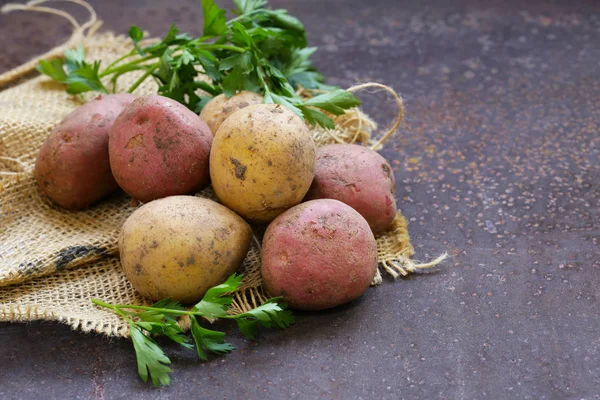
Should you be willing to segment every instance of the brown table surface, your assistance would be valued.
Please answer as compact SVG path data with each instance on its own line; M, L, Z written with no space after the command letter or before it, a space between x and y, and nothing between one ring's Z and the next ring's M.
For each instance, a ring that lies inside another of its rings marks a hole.
M0 324L0 399L134 398L279 399L289 398L376 399L600 399L600 316L598 300L600 283L599 219L600 1L432 0L418 2L394 0L272 0L274 6L287 8L305 22L310 43L321 47L314 60L332 82L343 87L370 80L390 84L406 97L408 120L384 153L394 165L399 206L410 220L410 231L419 259L427 260L447 250L453 258L433 271L371 289L355 303L323 313L299 313L297 324L287 331L263 332L256 343L232 333L237 352L201 364L192 354L167 345L175 366L171 387L156 390L138 379L130 341L77 333L58 323ZM125 0L92 2L105 23L103 28L125 33L131 23L160 35L175 21L185 32L200 33L201 13L198 1ZM12 68L67 38L70 29L60 18L30 13L15 13L0 17L0 72ZM365 108L384 125L394 117L394 107L383 95L366 95Z

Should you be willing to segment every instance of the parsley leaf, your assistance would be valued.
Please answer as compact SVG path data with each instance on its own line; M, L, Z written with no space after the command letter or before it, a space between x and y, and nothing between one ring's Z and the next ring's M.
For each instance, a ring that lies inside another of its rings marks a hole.
M254 45L254 41L252 37L246 29L242 24L238 22L234 22L231 29L232 35L231 42L239 46L244 46L252 49Z
M222 71L228 71L232 69L237 66L241 69L242 73L246 75L253 71L254 67L252 63L252 53L248 51L234 55L224 59L220 62L219 69Z
M202 327L198 321L198 317L210 319L222 318L227 319L235 319L242 333L249 337L254 338L258 332L259 325L276 328L288 328L295 320L284 303L279 303L280 298L270 299L264 304L243 314L231 316L227 313L232 300L230 293L240 288L242 277L233 274L222 284L209 289L202 300L189 311L176 301L169 299L162 300L150 306L128 305L112 305L92 298L92 304L109 309L125 319L129 323L131 337L136 354L139 375L145 383L150 378L156 387L160 383L167 386L170 381L169 374L171 370L168 366L171 362L153 339L147 335L162 335L188 349L193 350L194 345L178 324L177 317L188 316L191 322L190 331L200 360L207 360L207 352L222 354L234 350L234 346L225 341L225 333Z
M230 318L235 319L241 332L253 340L258 332L258 325L260 324L268 328L278 328L285 329L294 323L294 319L290 311L286 310L287 305L284 303L278 303L279 298L272 298L262 305L251 310L245 313L233 316Z
M232 293L240 287L242 279L242 276L233 274L223 283L208 290L201 301L194 306L194 310L198 312L208 319L226 316L228 307L232 302L232 296L226 294Z
M256 81L256 75L252 74L246 77L242 68L238 66L235 68L224 78L222 83L223 91L227 97L231 97L233 95L238 91L246 90L247 91L256 92L260 90L260 87Z
M178 67L180 67L183 65L187 65L191 63L191 62L195 60L195 56L191 54L189 50L185 48L179 58Z
M281 27L285 29L289 29L300 33L304 33L304 26L300 20L288 14L286 10L278 10L270 12L270 13L275 23L275 25Z
M68 72L71 72L79 68L85 64L84 56L85 58L84 50L83 46L80 46L75 49L71 50L65 50L64 54L65 56L65 62Z
M176 39L179 32L179 30L175 24L172 24L167 32L167 33L163 39L162 42L167 45L173 44L173 43Z
M226 11L220 8L215 4L213 0L202 0L203 18L204 25L203 35L208 37L215 36L219 36L224 34L227 32L226 17Z
M59 82L63 83L67 80L67 76L64 70L64 60L58 59L52 59L50 60L42 60L36 65L36 69L41 73L46 75Z
M229 343L225 342L225 333L204 328L197 322L196 318L192 317L191 322L191 332L196 345L198 355L201 360L206 361L207 357L205 350L220 354L229 352L235 349L235 347Z
M176 320L169 320L165 319L164 321L150 322L135 322L136 326L145 330L153 335L162 335L167 337L176 343L188 349L193 350L193 346L189 343L189 339L179 325L178 325Z
M304 102L304 105L309 106L317 107L327 111L335 115L339 115L344 114L345 110L346 109L357 106L361 104L360 100L350 93L340 89L328 92L309 99Z
M332 119L322 112L318 110L302 106L300 108L304 116L309 123L313 125L317 124L327 129L334 129L335 125Z
M197 59L204 70L204 72L213 82L215 86L223 79L224 75L219 69L219 62L215 55L210 52L206 51L196 51L196 55Z
M144 382L148 381L149 376L155 386L159 386L159 382L165 385L169 385L170 381L169 373L173 371L167 365L171 363L170 360L153 340L145 335L132 323L130 323L130 333L136 354L138 366L138 372L140 377Z
M82 62L79 68L70 71L65 82L67 85L67 93L76 94L91 91L96 91L104 93L108 93L107 89L105 88L98 75L100 64L98 60L92 65Z
M129 36L131 39L133 43L135 48L140 55L144 55L146 54L139 46L139 41L143 39L143 34L142 30L138 27L134 25L132 26L131 26L128 32Z
M233 1L237 8L234 12L239 15L240 14L248 14L257 10L265 7L267 3L267 0L233 0Z
M68 93L82 93L88 91L108 92L101 79L107 77L115 89L119 76L134 71L145 71L127 91L132 92L146 79L152 77L159 83L159 94L174 99L196 112L202 109L210 97L223 93L229 97L240 91L247 90L263 94L266 103L276 103L287 107L310 124L333 128L333 122L323 111L338 115L360 103L356 97L324 82L324 78L310 61L316 47L307 47L305 28L301 21L283 9L270 9L266 0L233 0L237 17L227 20L226 11L218 6L214 0L201 0L204 27L202 36L195 38L185 33L181 33L175 24L171 26L160 42L145 46L139 45L144 37L143 30L136 26L131 26L128 32L135 50L123 55L101 71L99 62L85 62L83 47L66 51L64 60L46 60L39 62L37 70L66 85ZM310 99L296 93L300 87L325 93ZM210 81L200 78L204 74Z
M93 64L89 64L84 61L84 48L81 46L75 49L65 51L65 60L54 59L50 60L43 60L35 67L38 71L46 75L59 82L66 84L68 93L77 94L89 91L96 91L104 93L108 92L101 81L99 75L100 62L96 60Z
M272 93L265 94L264 102L266 103L279 104L284 106L292 111L297 115L302 118L303 114L301 110L293 103L294 99L289 98Z

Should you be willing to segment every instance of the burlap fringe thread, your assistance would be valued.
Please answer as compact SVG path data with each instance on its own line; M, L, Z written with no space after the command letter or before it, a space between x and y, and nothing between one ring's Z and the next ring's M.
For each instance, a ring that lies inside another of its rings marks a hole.
M107 240L109 251L96 257L77 259L64 270L45 269L37 275L29 273L20 275L8 266L0 265L0 286L13 285L0 288L0 320L13 321L28 321L38 319L57 320L87 332L93 331L116 336L128 336L127 326L107 311L91 307L89 297L102 295L101 300L132 304L148 304L133 289L120 270L116 253L115 231ZM34 70L39 60L63 56L64 50L82 45L91 50L97 50L116 46L120 49L129 46L127 38L110 34L94 35L102 23L91 6L83 0L54 0L78 4L89 11L89 19L81 24L67 12L43 5L53 0L34 0L24 4L8 4L2 7L2 14L17 10L47 13L62 16L73 25L73 34L65 43L34 59L0 76L0 87L12 84ZM319 145L331 143L360 143L378 151L402 123L404 111L402 100L393 89L379 83L365 83L346 89L350 92L368 89L385 90L393 97L398 107L398 114L391 128L377 140L371 138L376 125L366 114L356 108L334 119L336 130L312 129L315 142ZM377 285L382 282L381 269L394 278L407 275L417 270L437 265L447 257L446 253L431 262L419 264L413 261L414 250L409 238L406 219L399 212L389 232L379 236L377 240L380 269L371 284ZM2 147L3 130L0 131L0 218L6 222L13 212L2 196L4 189L24 183L28 191L27 196L38 196L31 178L34 158L31 150L28 155L6 156ZM233 296L232 313L244 312L265 302L269 296L263 291L260 273L260 243L256 236L241 271L244 275L243 285ZM214 199L214 194L210 188L197 195ZM137 90L137 94L150 93L156 89L148 87ZM10 261L0 245L0 260ZM126 199L113 202L121 207ZM114 213L122 215L128 211L121 210ZM53 300L61 303L53 306ZM301 90L301 95L308 95ZM136 79L135 73L131 79Z

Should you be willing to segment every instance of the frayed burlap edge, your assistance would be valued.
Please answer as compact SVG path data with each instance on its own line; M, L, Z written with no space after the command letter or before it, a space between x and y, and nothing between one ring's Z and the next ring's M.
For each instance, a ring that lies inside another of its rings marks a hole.
M90 258L77 258L64 269L44 269L37 278L35 274L13 275L0 284L11 284L0 288L0 321L13 321L52 320L62 322L85 332L97 332L112 336L128 336L128 326L111 312L91 306L90 298L96 298L110 303L131 304L148 304L135 291L122 272L115 251L116 229L105 242L109 244L110 251ZM32 71L39 60L59 56L67 49L79 45L98 51L120 49L127 50L131 47L126 36L109 34L93 35L101 24L92 8L82 0L65 0L85 7L90 13L90 18L82 25L64 11L41 6L49 0L35 0L23 5L8 4L2 8L2 12L21 10L45 12L63 16L74 26L74 33L67 42L19 67L0 75L0 87L10 84ZM398 106L398 115L391 128L378 139L371 138L376 125L368 116L358 109L354 109L341 116L335 118L336 130L311 129L317 145L333 143L358 143L379 151L403 120L403 100L389 87L376 83L366 83L347 89L352 92L372 88L389 92ZM427 264L417 264L412 259L414 252L408 233L406 220L399 212L390 231L377 238L379 263L380 267L372 285L382 283L382 271L395 278L438 264L445 258L445 254ZM260 271L260 243L256 236L240 272L244 274L243 286L234 294L233 313L244 312L263 303L269 297L263 292ZM10 187L10 182L32 182L32 170L35 151L30 151L27 155L6 156L0 145L0 188ZM0 201L3 209L0 213L0 217L7 217L10 204L3 203L0 190ZM155 91L149 85L136 91L139 95ZM197 195L204 197L215 197L210 188ZM122 207L126 198L113 200ZM30 191L27 196L38 196L37 191ZM58 121L48 121L48 127ZM46 207L55 207L47 201ZM73 102L72 108L77 107L77 102ZM127 216L126 210L119 214ZM37 76L38 81L46 78ZM134 74L129 79L136 80Z

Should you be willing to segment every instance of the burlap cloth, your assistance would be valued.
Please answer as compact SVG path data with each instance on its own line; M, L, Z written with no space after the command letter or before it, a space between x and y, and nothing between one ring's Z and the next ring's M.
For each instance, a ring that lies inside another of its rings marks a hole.
M0 86L13 85L0 91L0 321L54 320L69 324L75 329L117 336L128 336L128 326L118 317L109 311L93 306L89 299L96 298L109 303L132 304L148 304L136 292L121 271L117 248L117 239L121 225L136 208L122 192L84 211L70 212L55 206L40 193L32 174L37 151L55 124L93 95L83 98L67 95L63 86L41 75L23 81L23 76L36 65L33 61L0 76ZM399 213L391 230L377 238L380 268L395 277L435 264L440 260L418 265L411 261L414 251L409 239L404 217ZM128 38L110 33L93 34L98 25L93 13L89 22L77 27L67 43L47 53L43 57L59 56L67 48L79 44L85 45L88 60L102 59L103 66L131 49ZM336 130L312 129L317 145L338 142L356 142L380 148L387 136L375 142L371 135L377 125L358 109L336 118ZM259 304L267 298L261 287L259 240L255 240L240 272L244 274L243 286L235 295L234 311L239 312ZM147 80L135 93L141 95L157 92L154 82ZM138 78L133 74L121 77L121 87L127 87ZM209 188L197 195L214 198L213 191ZM381 274L377 273L373 284L381 283ZM401 99L395 97L400 109L398 124L401 119Z

